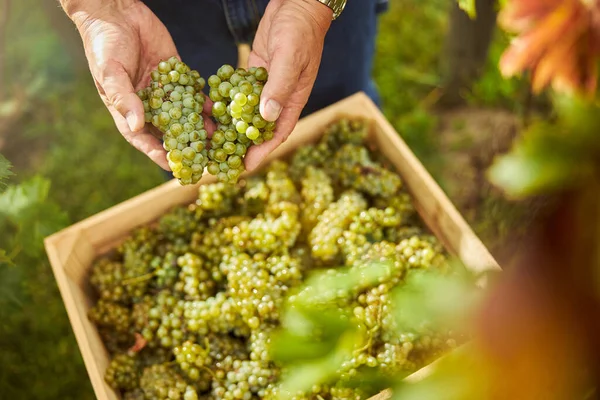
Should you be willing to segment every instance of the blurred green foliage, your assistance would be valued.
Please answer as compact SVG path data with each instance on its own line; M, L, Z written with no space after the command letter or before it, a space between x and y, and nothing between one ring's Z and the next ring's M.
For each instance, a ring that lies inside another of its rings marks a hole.
M22 93L34 93L25 104L16 104L22 114L10 133L6 155L15 165L14 176L9 176L6 161L0 157L0 186L1 197L0 253L0 399L93 399L93 393L61 299L41 242L44 236L62 227L96 213L161 183L164 179L157 166L121 139L88 74L82 79L73 68L72 51L66 48L60 34L56 31L57 21L51 21L37 0L12 1L6 36L5 69L0 81L10 96ZM441 0L405 0L392 2L391 9L381 20L374 74L381 91L386 115L429 169L436 169L436 117L427 108L429 95L434 94L441 81L439 64L446 24L448 3ZM492 64L475 93L491 105L499 99L510 101L515 89L499 80ZM66 20L58 23L71 24Z
M523 197L570 188L590 181L597 173L597 157L600 150L597 136L600 129L599 109L598 104L588 102L578 98L557 95L555 101L557 120L539 120L532 124L515 143L511 152L499 158L489 171L490 181L503 188L506 193L515 197Z
M470 104L491 107L500 107L520 113L524 112L523 108L528 91L528 81L522 77L518 78L516 77L507 79L503 77L498 67L501 55L508 45L510 41L510 35L496 28L495 39L491 44L487 61L480 78L473 85L470 91L466 97Z

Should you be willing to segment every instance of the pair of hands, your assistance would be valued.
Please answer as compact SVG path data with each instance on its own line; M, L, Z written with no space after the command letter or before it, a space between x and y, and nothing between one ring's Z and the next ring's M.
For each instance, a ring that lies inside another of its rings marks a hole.
M178 54L176 47L167 29L148 7L138 0L63 0L63 7L76 25L82 37L91 72L100 95L111 114L120 132L127 141L163 168L169 170L165 152L159 139L161 134L153 127L145 124L143 105L135 93L148 85L151 70L156 68L159 61ZM269 72L269 79L262 92L260 107L263 118L270 121L277 119L277 128L273 139L258 146L252 146L246 155L245 162L247 171L255 169L265 157L286 139L293 129L310 95L320 64L324 40L332 20L332 12L329 8L314 0L271 0L258 27L249 61L250 66L265 67ZM215 128L210 118L205 118L209 132ZM207 101L203 113L210 114L211 102Z

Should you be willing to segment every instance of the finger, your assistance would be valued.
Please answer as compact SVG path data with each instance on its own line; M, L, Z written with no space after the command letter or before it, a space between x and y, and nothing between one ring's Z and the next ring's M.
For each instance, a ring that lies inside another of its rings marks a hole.
M134 132L140 131L145 126L143 104L135 92L130 77L121 64L116 62L108 62L101 71L100 85L105 95L109 105L115 109L118 113L126 119L129 131Z
M254 49L250 54L249 56L248 63L249 67L261 67L268 68L268 63L261 57L258 54Z
M212 113L213 102L209 97L205 95L205 101L203 107L203 113L208 114L206 115L211 115Z
M145 154L154 162L162 168L170 172L170 168L166 156L166 152L163 147L161 141L150 132L147 128L134 132L128 129L128 124L125 118L113 107L110 106L108 108L115 122L118 129L126 140L135 148Z
M301 114L302 108L298 107L288 107L283 110L277 124L273 139L265 142L259 145L250 146L244 160L246 170L251 171L255 169L264 161L267 156L284 142L289 136L293 130Z
M305 66L297 56L302 53L297 51L295 46L291 46L281 45L274 53L269 66L269 76L261 95L260 108L260 112L263 118L268 121L273 121L277 120L288 102L298 84L300 76Z
M122 136L134 147L145 154L154 162L166 171L171 171L165 154L167 154L162 145L162 142L150 134L143 130L136 132L128 132Z

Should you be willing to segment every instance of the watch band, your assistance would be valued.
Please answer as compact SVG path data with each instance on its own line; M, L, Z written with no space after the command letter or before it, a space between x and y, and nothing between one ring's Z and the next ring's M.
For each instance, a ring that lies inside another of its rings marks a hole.
M333 13L333 20L337 19L345 8L347 0L316 0L319 2L327 6L332 9ZM358 1L360 0L355 0Z

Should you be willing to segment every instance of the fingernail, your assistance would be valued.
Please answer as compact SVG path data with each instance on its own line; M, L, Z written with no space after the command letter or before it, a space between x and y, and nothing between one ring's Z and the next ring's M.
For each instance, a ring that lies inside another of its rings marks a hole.
M281 106L275 99L270 99L265 103L264 108L261 103L261 113L264 119L268 121L276 121L279 116L282 110Z
M134 132L138 130L138 118L136 114L131 111L127 113L125 117L127 121L129 128L132 132Z

